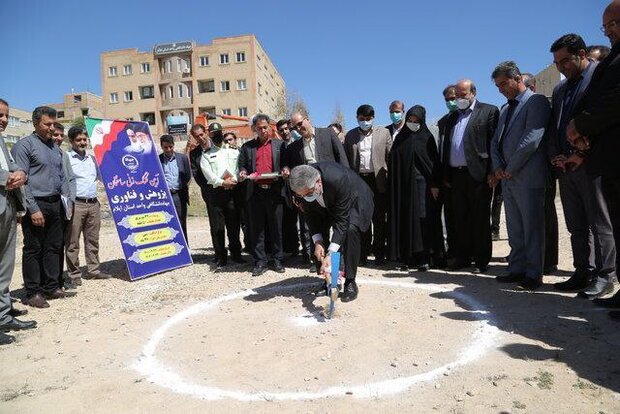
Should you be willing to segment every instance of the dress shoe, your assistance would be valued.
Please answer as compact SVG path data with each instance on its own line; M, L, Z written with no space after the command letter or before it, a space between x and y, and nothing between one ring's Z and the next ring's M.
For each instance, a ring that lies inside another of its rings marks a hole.
M521 282L525 277L525 275L520 273L513 273L506 275L502 276L498 276L496 277L496 281L500 283L510 283Z
M50 306L49 304L41 294L36 294L23 300L23 304L29 306L37 308L47 308Z
M77 292L71 292L63 291L62 289L58 288L52 292L48 293L44 293L44 297L49 300L60 299L64 299L64 298L76 296Z
M590 285L591 281L591 276L585 274L574 273L568 280L561 282L553 284L554 289L558 291L568 292L573 291L579 291L584 289Z
M112 276L106 273L102 272L97 272L97 273L85 275L85 279L102 279L100 280L108 279L112 278Z
M315 297L319 297L328 296L328 287L326 283L323 283L319 288L314 290L312 293Z
M275 260L273 270L278 273L283 273L285 272L285 268L282 263L278 260Z
M589 299L595 299L600 298L613 292L614 288L613 280L606 279L608 278L597 277L586 289L578 293L578 297Z
M12 343L16 340L15 339L13 336L2 333L0 333L0 345L7 345Z
M620 291L616 293L616 294L609 298L601 298L593 299L592 302L596 305L600 307L607 308L620 308Z
M543 269L543 274L547 275L551 275L553 274L558 270L557 265L550 265L552 266L548 266Z
M240 254L238 255L232 255L232 261L239 264L244 264L248 262L245 259L244 260Z
M256 277L261 275L265 273L267 270L267 266L263 265L264 264L259 264L254 267L252 271L252 276Z
M36 327L37 325L36 321L22 321L15 318L11 318L7 323L0 324L0 332L4 332L21 330L32 329Z
M488 266L476 266L472 271L473 274L477 274L486 273L488 270Z
M529 291L534 291L540 287L541 287L543 283L541 279L536 279L525 277L518 283L517 288L518 290Z
M342 302L348 302L352 301L356 299L358 295L358 288L356 283L355 280L345 280L344 289L340 296Z
M610 311L608 314L610 318L616 321L620 321L620 311Z
M418 272L425 272L429 271L430 267L428 264L421 264L417 269Z
M314 274L316 274L318 270L317 271L317 267L316 263L312 262L311 263L309 269L309 273Z
M19 310L15 308L12 307L9 312L8 314L13 317L18 317L26 315L29 312L26 310Z

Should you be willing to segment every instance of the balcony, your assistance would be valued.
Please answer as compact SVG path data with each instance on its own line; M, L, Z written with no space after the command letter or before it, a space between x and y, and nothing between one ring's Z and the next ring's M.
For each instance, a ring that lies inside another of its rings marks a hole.
M188 97L179 98L163 99L162 104L161 110L166 110L179 109L192 106L192 98Z
M159 84L163 84L172 82L177 81L188 81L192 79L192 74L190 69L185 69L184 72L173 71L168 73L162 73L160 77Z

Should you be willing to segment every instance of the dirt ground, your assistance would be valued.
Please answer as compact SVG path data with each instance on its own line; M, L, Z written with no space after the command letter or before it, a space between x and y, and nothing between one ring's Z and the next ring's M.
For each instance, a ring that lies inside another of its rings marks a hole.
M606 312L571 294L556 294L550 284L570 275L572 264L568 236L560 215L560 270L557 276L545 277L546 286L536 293L523 293L496 283L492 276L505 271L505 264L493 262L488 275L439 271L423 273L398 271L392 267L359 269L360 291L358 301L338 304L336 319L325 321L321 316L328 299L314 297L309 293L318 282L295 259L288 259L285 275L270 271L260 277L251 277L249 264L231 266L223 272L214 272L210 266L211 246L206 218L191 218L188 226L195 265L135 282L129 282L116 232L110 220L104 223L101 240L103 269L117 277L111 280L86 280L75 298L52 301L50 309L29 309L28 319L38 320L38 329L16 333L17 343L1 347L0 413L147 413L180 412L404 413L620 413L620 324L610 321ZM11 293L18 298L22 292L20 247ZM501 241L494 243L494 258L504 257L508 251L504 227Z

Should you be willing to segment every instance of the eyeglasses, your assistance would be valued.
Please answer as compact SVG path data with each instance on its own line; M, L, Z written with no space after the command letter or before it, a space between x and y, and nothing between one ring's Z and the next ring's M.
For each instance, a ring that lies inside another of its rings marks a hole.
M600 28L601 32L605 33L606 31L607 30L612 29L618 25L618 20L612 20L607 23L604 23Z
M308 119L306 118L305 118L300 121L296 123L291 125L292 129L297 130L302 126L305 119Z

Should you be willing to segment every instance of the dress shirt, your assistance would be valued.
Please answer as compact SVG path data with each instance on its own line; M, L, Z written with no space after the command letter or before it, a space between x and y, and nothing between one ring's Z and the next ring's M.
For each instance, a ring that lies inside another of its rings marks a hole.
M403 122L397 129L397 126L393 124L392 138L393 142L400 131L401 131L404 124Z
M449 163L451 167L463 167L468 165L465 157L464 144L464 134L474 108L477 101L475 99L470 106L470 107L464 110L459 110L457 122L454 128L451 142Z
M374 172L373 164L372 159L372 130L369 135L364 135L362 131L363 138L360 140L358 148L359 148L360 164L360 173L369 173Z
M316 145L314 131L310 139L303 138L303 148L304 156L306 160L306 164L315 163L319 161L316 155Z
M203 173L207 179L208 183L214 187L214 188L221 187L224 181L223 176L227 170L233 177L236 181L238 174L238 164L239 150L214 146L202 156L200 163L201 168Z
M175 153L170 157L164 155L162 164L164 173L164 176L170 190L179 190L180 188L179 168L176 160Z
M98 170L94 158L90 155L85 153L83 156L73 150L68 152L71 167L75 181L76 189L76 197L92 199L97 197L97 181L99 177Z
M66 193L67 179L63 170L63 157L62 152L52 139L46 140L34 133L33 134L21 139L13 146L12 151L13 156L20 169L24 171L28 177L27 185L25 187L25 192L28 212L31 214L41 211L35 199L37 197L42 197L57 196Z

